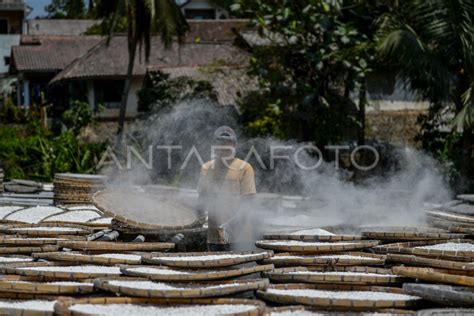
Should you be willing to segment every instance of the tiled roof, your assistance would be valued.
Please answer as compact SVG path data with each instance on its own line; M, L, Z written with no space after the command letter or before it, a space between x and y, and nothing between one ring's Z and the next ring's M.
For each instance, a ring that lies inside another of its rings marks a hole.
M186 35L185 40L187 42L216 42L233 41L235 37L234 30L241 31L246 30L249 24L249 20L239 19L229 19L227 20L189 20L187 21L189 25L190 29Z
M257 89L257 81L248 76L244 67L212 66L205 66L203 67L150 67L148 71L159 71L170 75L170 78L185 77L190 77L199 80L209 81L217 94L218 102L222 105L235 105L237 99L244 95L249 91Z
M13 72L17 71L36 72L53 72L60 71L78 57L85 53L92 47L101 41L102 37L96 36L47 36L41 37L23 36L20 45L12 47L12 62L10 70Z
M233 65L240 65L246 62L247 54L235 47L230 43L193 43L173 44L170 48L165 49L159 37L157 36L152 38L151 45L151 55L148 64L146 64L143 55L137 56L134 68L134 75L145 75L148 66L158 67L195 66L207 65L219 61L224 64ZM126 76L128 61L127 36L113 36L108 46L105 39L69 65L54 78L51 83L64 80L68 80L103 77L122 77Z
M35 36L43 35L80 35L85 33L85 31L95 24L100 23L100 21L96 20L72 19L34 19L28 21L28 35L37 35Z

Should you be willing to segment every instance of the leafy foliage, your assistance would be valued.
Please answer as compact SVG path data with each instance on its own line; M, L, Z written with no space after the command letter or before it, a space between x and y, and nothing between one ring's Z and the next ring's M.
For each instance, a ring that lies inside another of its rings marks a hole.
M66 131L57 136L51 135L40 127L38 121L31 121L26 127L23 125L1 125L0 128L0 162L6 174L6 179L19 178L34 179L42 181L51 181L55 172L73 172L86 173L94 171L95 166L99 160L101 154L105 148L105 144L85 143L81 143L76 137L72 131Z
M307 141L314 141L320 145L340 141L351 128L356 129L358 124L356 104L350 99L350 93L354 92L359 82L365 82L365 76L370 71L369 64L373 51L370 39L358 30L354 24L343 21L343 16L338 5L322 1L282 1L277 4L271 1L253 1L241 0L232 6L235 11L252 17L252 22L258 27L259 35L266 44L252 47L251 73L257 76L264 93L260 100L266 99L266 105L261 117L256 117L257 113L246 116L254 120L245 123L252 128L264 122L270 122L270 118L265 117L265 113L281 115L284 120L280 120L278 128L280 134L286 137ZM253 105L244 101L240 104L244 113Z
M86 11L85 4L83 0L52 0L51 4L45 6L45 10L48 18L59 19L65 19L63 18L72 19L81 19L86 17Z
M66 125L75 135L79 134L82 128L90 124L94 121L94 116L103 110L103 107L99 106L96 110L92 110L91 106L87 102L83 102L78 100L71 101L70 107L63 113L63 120Z

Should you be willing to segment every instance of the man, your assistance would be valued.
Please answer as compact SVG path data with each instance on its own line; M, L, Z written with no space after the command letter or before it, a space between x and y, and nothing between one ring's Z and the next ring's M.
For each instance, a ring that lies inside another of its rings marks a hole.
M237 138L234 130L226 126L222 126L215 131L212 144L213 160L207 162L203 164L198 188L201 210L207 211L208 215L208 229L207 242L209 251L227 251L231 249L231 244L236 242L241 228L239 224L245 220L245 216L244 212L248 207L243 211L241 208L256 192L254 176L254 170L250 164L235 157L235 150L237 143Z

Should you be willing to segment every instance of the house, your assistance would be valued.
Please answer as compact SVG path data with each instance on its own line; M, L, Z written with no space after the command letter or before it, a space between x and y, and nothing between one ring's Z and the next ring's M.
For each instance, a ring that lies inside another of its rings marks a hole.
M2 0L0 3L0 93L11 92L11 84L15 80L8 76L8 71L11 58L11 47L19 44L21 35L24 34L26 27L26 17L29 12L29 9L26 5L23 0Z
M107 44L107 38L99 36L23 36L20 45L13 47L10 73L16 75L19 90L18 97L18 104L28 105L41 102L40 98L46 95L47 103L55 105L53 112L59 115L74 100L85 100L94 108L101 104L106 108L101 114L104 119L117 119L128 62L127 37L123 35L115 35ZM142 86L146 74L149 68L157 69L162 68L187 71L209 65L218 64L225 67L235 67L243 65L247 62L247 53L235 47L233 43L235 29L245 27L247 20L223 20L189 21L190 30L182 43L174 43L166 49L158 36L153 36L151 42L151 53L149 61L145 62L143 54L137 57L135 61L132 84L127 107L127 117L134 117L138 114L136 93Z
M193 19L200 20L214 20L216 19L220 20L229 18L229 14L226 10L215 5L212 1L204 0L176 0L176 3L180 6L184 16L189 20Z

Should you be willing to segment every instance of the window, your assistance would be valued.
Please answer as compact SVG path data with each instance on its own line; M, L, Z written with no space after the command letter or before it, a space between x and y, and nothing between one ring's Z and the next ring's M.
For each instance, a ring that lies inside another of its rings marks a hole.
M7 19L1 19L0 17L0 34L9 34L8 27L8 23Z
M99 104L111 109L118 109L120 106L124 84L124 80L98 80L94 82L95 96L95 104L99 106Z
M216 13L215 9L185 9L185 15L186 19L216 19Z
M4 62L5 66L11 65L10 64L10 56L4 56Z

